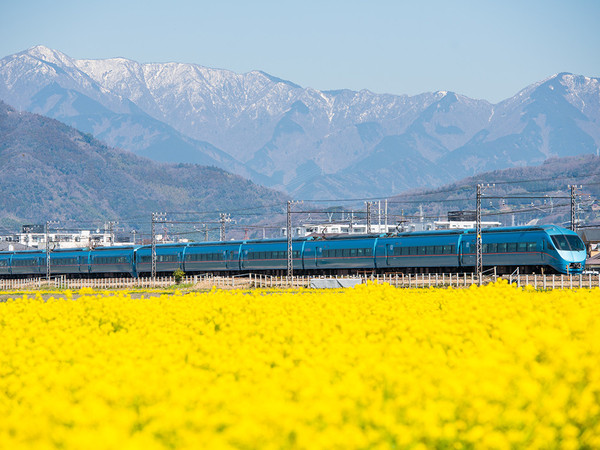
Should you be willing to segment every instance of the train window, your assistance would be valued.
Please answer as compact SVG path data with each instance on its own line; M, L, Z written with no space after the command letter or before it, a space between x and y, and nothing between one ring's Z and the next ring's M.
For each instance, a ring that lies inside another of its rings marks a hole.
M551 237L554 244L558 250L563 250L580 251L584 250L584 246L582 241L578 236L570 235L553 235Z
M582 251L584 250L584 246L583 241L577 236L571 235L567 235L565 236L571 248L571 250L576 251Z
M498 243L497 245L497 249L498 253L506 253L507 251L507 244L505 243Z
M537 250L537 243L535 242L531 242L527 243L527 251L532 252L538 251Z
M507 252L509 253L513 253L517 251L517 244L515 243L507 243Z
M558 250L570 250L570 247L564 235L555 235L551 237L555 245Z
M525 242L519 242L517 245L517 251L520 252L526 252L527 250L527 243Z
M32 266L36 265L35 260L36 259L14 259L13 262L13 266L18 267Z
M76 258L58 258L56 259L51 259L51 262L56 265L75 265L77 262Z

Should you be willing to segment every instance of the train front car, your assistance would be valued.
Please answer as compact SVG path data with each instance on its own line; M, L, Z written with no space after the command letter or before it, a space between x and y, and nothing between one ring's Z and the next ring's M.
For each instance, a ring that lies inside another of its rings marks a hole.
M559 273L568 274L578 274L582 273L585 267L586 257L586 249L584 244L580 237L573 231L560 227L553 226L546 228L547 240L547 252L549 256L549 265Z

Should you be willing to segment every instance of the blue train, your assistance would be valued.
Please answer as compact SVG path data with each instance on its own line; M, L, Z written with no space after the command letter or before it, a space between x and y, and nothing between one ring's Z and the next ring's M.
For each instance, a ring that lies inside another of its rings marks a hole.
M296 274L329 274L367 271L415 273L473 271L476 264L476 242L475 229L402 233L387 235L372 235L298 238L293 241L293 265ZM482 230L483 268L497 267L497 273L510 273L518 267L522 272L578 274L584 270L587 250L578 235L572 231L556 226L492 228ZM156 266L158 274L171 274L178 268L189 274L210 272L228 274L249 272L284 274L287 267L287 239L272 239L156 245ZM94 249L63 249L52 251L50 258L52 275L66 275L76 277L126 276L139 277L150 276L152 265L151 245L102 247ZM0 277L19 277L42 276L46 274L46 254L40 250L13 252L0 252Z

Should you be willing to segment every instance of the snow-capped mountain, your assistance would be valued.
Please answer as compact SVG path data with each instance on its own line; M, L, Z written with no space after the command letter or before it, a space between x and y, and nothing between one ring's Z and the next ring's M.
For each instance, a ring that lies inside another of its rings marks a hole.
M438 185L481 171L538 163L549 157L595 152L600 145L600 88L599 79L561 73L523 89L513 97L495 105L450 92L426 93L410 97L351 90L323 91L302 87L259 71L242 74L190 64L170 63L143 64L122 58L102 60L76 60L55 50L38 46L0 60L0 99L16 107L53 117L92 134L106 142L161 161L195 162L219 166L248 177L257 182L282 189L303 198L368 196L391 194L410 187Z

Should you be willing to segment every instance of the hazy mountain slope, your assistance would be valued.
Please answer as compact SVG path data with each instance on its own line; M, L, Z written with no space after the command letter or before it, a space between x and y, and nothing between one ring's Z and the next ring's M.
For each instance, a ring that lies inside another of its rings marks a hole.
M285 202L284 195L262 187L217 168L183 164L173 165L157 163L130 153L108 147L91 137L52 119L29 113L20 113L0 101L0 188L3 194L0 200L0 219L42 222L48 219L92 220L113 218L149 217L151 212L160 210L181 211L231 210L246 206Z
M407 215L416 214L420 204L427 216L444 218L449 210L474 210L476 205L476 184L496 184L485 188L482 199L482 208L483 218L487 220L499 220L508 225L512 224L513 217L519 223L525 223L535 218L543 223L553 223L570 226L570 185L580 186L578 200L581 225L596 224L600 223L600 208L596 199L600 198L600 157L592 154L558 158L552 158L537 166L519 167L481 173L438 188L426 190L413 190L390 199L390 207L394 213L403 208Z

